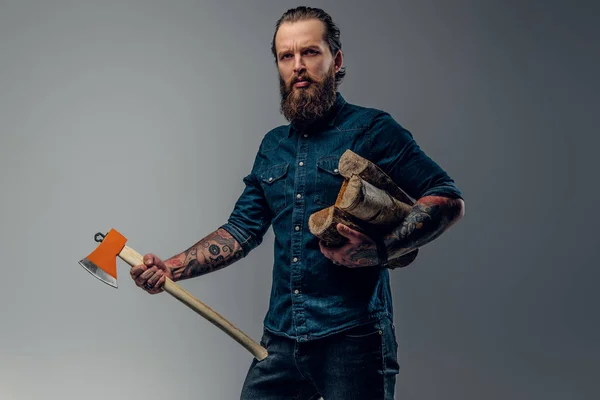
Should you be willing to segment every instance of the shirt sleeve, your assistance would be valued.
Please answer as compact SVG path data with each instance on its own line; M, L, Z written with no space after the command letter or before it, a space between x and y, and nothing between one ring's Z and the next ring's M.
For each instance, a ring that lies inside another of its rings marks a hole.
M399 187L415 200L427 196L441 196L453 198L463 198L463 194L457 187L453 179L434 161L421 149L414 139L412 134L393 119L389 113L381 112L375 116L367 133L367 142L369 146L369 160L375 163L394 180Z
M258 177L258 171L260 164L260 151L256 157L252 170L243 180L245 187L243 191L235 204L234 208L226 223L220 227L230 233L241 245L244 258L252 250L261 244L264 236L271 224L272 216Z

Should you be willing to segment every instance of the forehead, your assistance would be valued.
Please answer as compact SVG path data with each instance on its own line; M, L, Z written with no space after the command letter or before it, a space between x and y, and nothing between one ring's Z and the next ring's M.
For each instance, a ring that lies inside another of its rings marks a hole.
M277 50L294 48L298 46L319 45L323 45L327 44L324 40L325 28L324 24L318 19L311 19L294 22L286 22L280 25L280 26L275 39L275 46Z

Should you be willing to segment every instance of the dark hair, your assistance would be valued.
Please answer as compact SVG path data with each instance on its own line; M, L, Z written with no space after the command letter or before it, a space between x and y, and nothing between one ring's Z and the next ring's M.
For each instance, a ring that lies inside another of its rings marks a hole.
M303 6L301 6L291 9L290 9L283 14L276 24L272 42L271 50L277 64L277 56L275 46L275 37L281 25L286 22L294 22L312 19L318 19L325 25L325 35L324 39L327 43L332 54L335 58L336 53L342 49L342 46L340 38L340 31L336 24L332 20L331 16L322 9ZM339 85L347 74L344 66L335 74L336 85Z

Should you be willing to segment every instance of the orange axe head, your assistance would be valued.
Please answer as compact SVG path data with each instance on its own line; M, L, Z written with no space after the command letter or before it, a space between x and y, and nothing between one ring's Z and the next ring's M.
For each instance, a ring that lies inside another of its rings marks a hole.
M124 247L127 241L125 237L112 228L106 236L98 232L95 236L95 240L101 244L89 255L85 258L79 261L80 265L97 278L113 287L117 288L117 262L116 258Z

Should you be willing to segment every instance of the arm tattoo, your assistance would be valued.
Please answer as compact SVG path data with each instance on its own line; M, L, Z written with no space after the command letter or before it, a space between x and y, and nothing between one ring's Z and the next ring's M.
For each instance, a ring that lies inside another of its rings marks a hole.
M374 265L378 263L378 255L377 248L373 248L370 244L362 244L355 248L351 249L347 252L346 257L353 264L357 264L363 266L367 266Z
M399 257L424 245L432 241L438 237L461 217L464 212L464 202L460 199L454 199L437 196L427 196L419 200L413 207L411 211L406 217L401 225L396 228L388 235L384 239L384 243L387 247L390 260Z
M225 267L242 258L243 254L241 246L228 232L223 229L218 229L185 251L165 262L172 274L175 281L196 277Z

